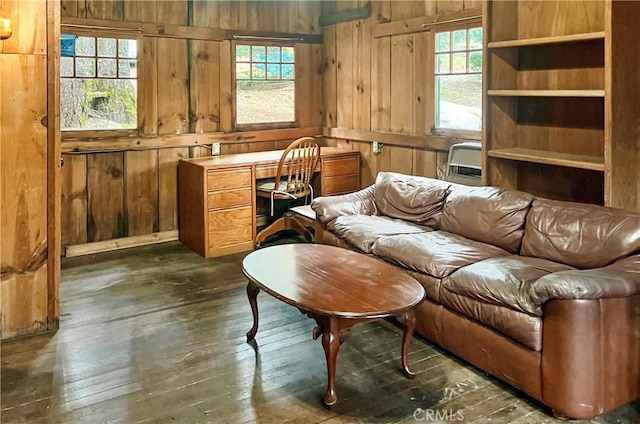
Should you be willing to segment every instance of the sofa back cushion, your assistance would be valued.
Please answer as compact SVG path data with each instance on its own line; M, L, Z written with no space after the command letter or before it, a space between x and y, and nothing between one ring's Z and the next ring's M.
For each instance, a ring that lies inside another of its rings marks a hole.
M620 258L631 254L640 250L640 213L593 205L540 199L535 199L527 218L521 252L525 256L539 257L566 264L582 269L603 267L610 264Z
M380 172L376 178L374 194L375 203L380 214L434 228L438 228L440 215L443 206L444 200L448 194L451 183L430 178L413 176L389 172Z
M474 240L500 247L512 253L519 252L523 234L526 216L533 199L532 195L522 192L491 187L458 187L446 198L441 219L441 229L445 231L455 233Z

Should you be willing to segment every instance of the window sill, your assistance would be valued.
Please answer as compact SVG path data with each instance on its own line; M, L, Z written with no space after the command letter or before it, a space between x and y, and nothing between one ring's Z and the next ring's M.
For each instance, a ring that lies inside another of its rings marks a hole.
M432 135L442 136L449 137L456 139L473 140L481 141L482 137L482 131L466 130L451 129L443 128L434 128L432 131Z

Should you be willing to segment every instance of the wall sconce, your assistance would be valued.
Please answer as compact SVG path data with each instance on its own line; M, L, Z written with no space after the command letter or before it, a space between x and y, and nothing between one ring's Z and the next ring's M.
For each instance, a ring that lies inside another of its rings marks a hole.
M6 18L0 18L0 40L5 40L11 37L12 33L12 24L10 19Z

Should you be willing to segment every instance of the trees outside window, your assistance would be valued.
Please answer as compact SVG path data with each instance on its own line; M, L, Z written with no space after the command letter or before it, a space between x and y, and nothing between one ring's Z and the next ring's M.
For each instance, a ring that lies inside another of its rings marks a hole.
M61 81L60 88L61 130L112 130L133 129L137 128L137 70L138 40L128 38L76 36L64 34L60 69Z
M237 43L235 47L235 119L236 125L261 124L294 123L296 119L295 106L295 50L293 46L287 45L280 45Z
M461 29L436 33L435 51L436 95L436 115L435 126L439 129L450 129L480 131L482 124L482 55L483 31L481 27Z

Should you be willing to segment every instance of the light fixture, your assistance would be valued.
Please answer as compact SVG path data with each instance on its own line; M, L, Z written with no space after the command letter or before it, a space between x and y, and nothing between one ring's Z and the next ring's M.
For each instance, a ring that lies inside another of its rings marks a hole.
M7 18L0 18L0 40L5 40L11 37L12 33L12 27L11 20Z

